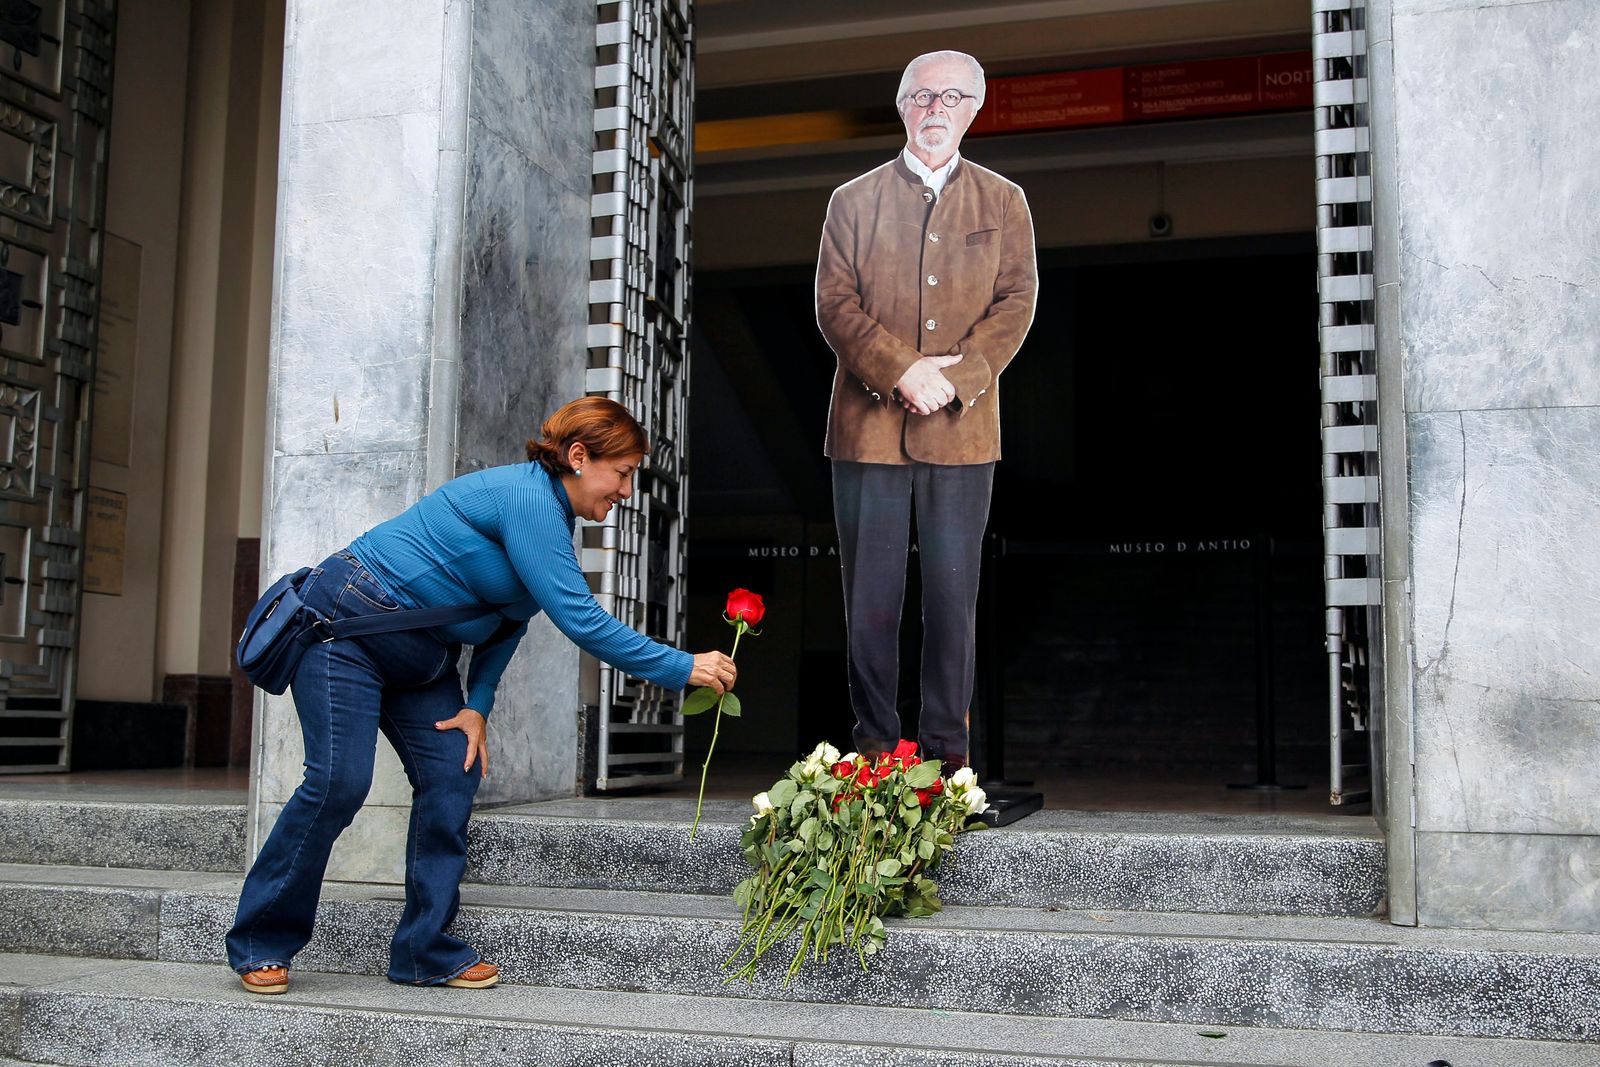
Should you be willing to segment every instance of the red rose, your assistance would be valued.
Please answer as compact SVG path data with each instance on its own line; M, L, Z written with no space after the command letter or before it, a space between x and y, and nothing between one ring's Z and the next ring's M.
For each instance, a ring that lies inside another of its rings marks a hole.
M896 760L902 760L909 757L914 757L917 751L917 744L901 738L891 754Z
M875 787L878 783L878 779L873 770L870 766L863 765L856 774L855 779L856 783L865 788L870 788Z
M737 588L729 594L726 603L725 614L730 621L743 620L748 626L753 627L759 624L764 615L765 608L763 599L760 595L743 588Z
M919 789L915 790L920 806L926 808L931 804L933 797L938 790L931 788Z
M849 761L840 761L833 766L832 771L833 776L840 779L848 779L853 776L855 769L854 764Z
M931 793L936 796L942 794L944 790L943 779L941 778L936 778L933 785L930 789Z

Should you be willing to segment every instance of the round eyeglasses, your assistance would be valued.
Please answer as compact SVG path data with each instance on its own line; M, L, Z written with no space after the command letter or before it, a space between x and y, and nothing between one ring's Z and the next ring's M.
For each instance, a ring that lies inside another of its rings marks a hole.
M966 99L975 98L975 94L968 94L954 88L950 88L937 92L925 88L917 91L909 96L915 107L922 108L929 107L936 98L942 101L945 107L952 109L958 106Z

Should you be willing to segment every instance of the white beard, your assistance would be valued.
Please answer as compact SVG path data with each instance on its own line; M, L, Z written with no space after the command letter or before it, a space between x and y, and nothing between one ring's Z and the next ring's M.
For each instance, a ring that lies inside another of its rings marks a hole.
M919 126L913 138L913 143L920 149L926 152L930 152L939 148L949 141L951 130L946 121L937 119L927 119Z

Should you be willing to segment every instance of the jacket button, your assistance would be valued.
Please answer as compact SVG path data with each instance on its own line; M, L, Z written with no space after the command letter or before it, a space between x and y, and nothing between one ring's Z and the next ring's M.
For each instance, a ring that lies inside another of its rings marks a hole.
M931 318L925 321L924 326L926 330L931 331L936 330L938 326L937 321Z
M933 286L937 286L939 282L938 276L929 274L926 280L928 285Z
M930 232L928 235L928 240L933 243L938 243L941 239L941 235L936 232Z
M877 392L873 391L871 395L874 401L881 401L881 395Z
M934 201L934 194L930 191L923 191L922 196L925 202L930 203Z

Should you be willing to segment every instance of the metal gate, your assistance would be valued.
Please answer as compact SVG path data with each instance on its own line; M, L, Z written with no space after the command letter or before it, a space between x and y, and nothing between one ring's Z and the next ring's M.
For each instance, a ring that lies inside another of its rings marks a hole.
M1338 806L1371 798L1379 716L1375 715L1374 650L1382 646L1379 636L1381 595L1376 350L1374 323L1372 193L1368 129L1365 0L1314 0L1314 57L1317 181L1326 611L1330 746L1330 802Z
M601 604L627 624L665 643L681 645L684 631L685 510L689 494L686 458L693 73L692 6L690 0L642 0L598 5L592 214L588 392L618 400L637 416L650 437L651 453L639 474L636 494L613 509L605 522L582 530L582 565ZM583 780L599 790L677 781L683 770L683 728L678 695L585 657L584 673Z
M66 770L68 764L81 593L84 498L87 487L115 14L113 0L39 0L7 3L0 15L0 720L0 772Z

